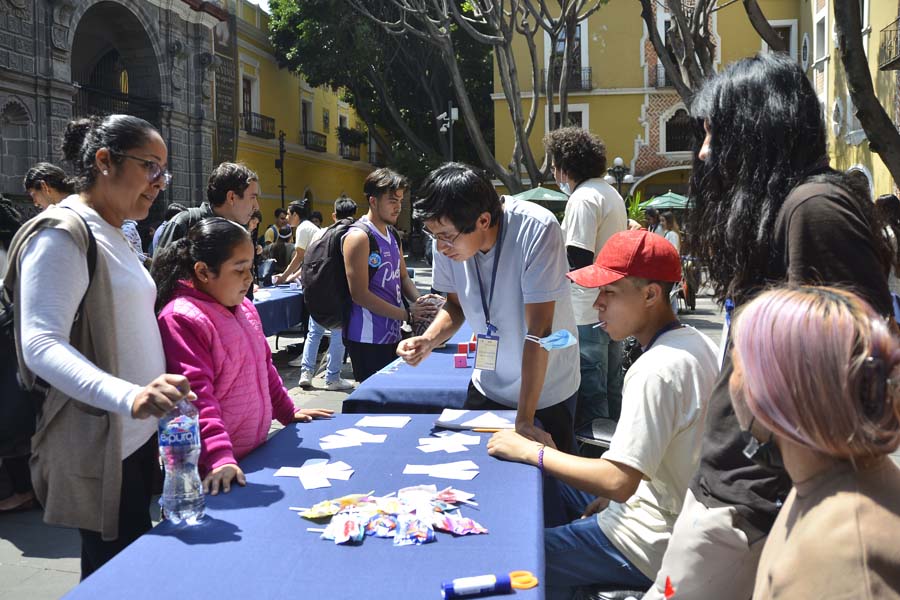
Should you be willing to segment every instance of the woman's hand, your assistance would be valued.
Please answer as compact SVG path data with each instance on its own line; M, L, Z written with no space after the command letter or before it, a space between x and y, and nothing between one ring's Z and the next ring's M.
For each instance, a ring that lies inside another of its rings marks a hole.
M314 408L312 409L300 409L295 412L294 417L294 422L309 422L315 419L328 419L333 417L334 411L330 409Z
M140 391L135 398L132 404L131 411L132 417L136 419L143 419L151 417L161 417L173 409L178 402L186 398L193 401L196 397L190 390L190 385L188 379L182 375L164 374L158 377Z
M493 434L487 444L488 454L502 459L532 464L537 464L537 457L541 444L531 440L510 429L504 429Z
M230 492L232 480L242 486L246 486L246 478L243 472L239 466L235 464L227 464L216 468L206 475L202 483L204 494L217 495L219 490L220 484L224 493Z

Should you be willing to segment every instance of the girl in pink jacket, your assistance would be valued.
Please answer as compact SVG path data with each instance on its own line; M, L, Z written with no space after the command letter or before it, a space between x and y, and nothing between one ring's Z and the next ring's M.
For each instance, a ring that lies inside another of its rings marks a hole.
M244 227L226 219L217 217L204 220L192 228L186 237L164 248L154 262L151 272L158 285L157 317L169 372L180 373L187 377L197 397L195 404L199 411L201 442L200 470L205 492L216 495L220 486L228 493L232 480L243 486L246 480L237 462L266 440L273 417L285 424L330 416L333 411L322 409L296 410L273 363L257 311L245 295L252 284L253 244Z

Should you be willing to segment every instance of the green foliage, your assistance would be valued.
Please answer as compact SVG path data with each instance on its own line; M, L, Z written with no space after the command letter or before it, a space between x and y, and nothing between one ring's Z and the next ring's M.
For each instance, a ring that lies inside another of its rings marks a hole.
M342 97L354 107L370 128L387 134L395 160L401 154L414 153L431 155L425 162L435 162L441 155L441 135L436 115L446 111L449 99L455 101L449 75L435 48L425 41L410 35L390 35L358 13L344 0L270 0L270 39L281 66L304 75L311 86L325 85L342 92ZM489 46L476 42L462 31L453 35L460 68L483 131L493 131L493 103L491 99L493 66ZM477 163L477 156L461 122L457 122L454 131L454 159ZM396 18L396 8L390 0L372 0L368 9L381 16ZM394 115L398 116L422 144L411 143L403 128L397 124ZM487 141L493 145L492 134Z
M348 146L359 146L366 143L368 140L368 133L361 129L338 126L336 130L337 137L341 144Z
M646 225L645 219L646 219L644 211L639 207L642 202L642 193L638 191L633 195L626 199L627 213L628 218L634 220L642 225Z

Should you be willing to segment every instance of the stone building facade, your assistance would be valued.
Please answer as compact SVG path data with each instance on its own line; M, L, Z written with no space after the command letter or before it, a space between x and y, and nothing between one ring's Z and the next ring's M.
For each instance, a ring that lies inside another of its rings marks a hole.
M212 168L215 119L213 100L214 60L213 29L229 17L219 3L199 0L0 0L0 194L22 195L22 179L29 166L44 160L62 165L60 146L62 134L69 119L90 114L129 113L145 118L158 127L169 148L169 169L175 177L164 200L196 205L203 197L206 177Z

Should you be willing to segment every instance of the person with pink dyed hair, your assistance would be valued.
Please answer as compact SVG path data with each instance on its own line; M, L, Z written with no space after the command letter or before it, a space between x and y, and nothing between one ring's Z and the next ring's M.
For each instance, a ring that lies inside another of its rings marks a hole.
M900 598L900 469L888 455L900 447L900 343L887 322L863 300L849 292L826 286L773 289L760 295L739 312L733 333L733 370L729 385L735 413L747 444L743 454L758 463L784 467L794 484L766 540L757 571L753 599L803 598Z

